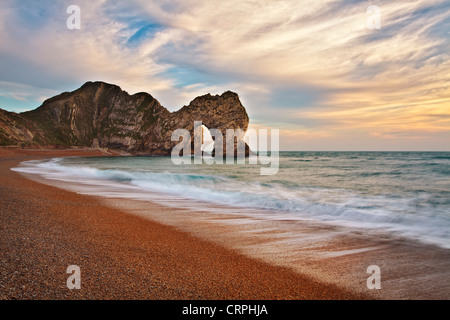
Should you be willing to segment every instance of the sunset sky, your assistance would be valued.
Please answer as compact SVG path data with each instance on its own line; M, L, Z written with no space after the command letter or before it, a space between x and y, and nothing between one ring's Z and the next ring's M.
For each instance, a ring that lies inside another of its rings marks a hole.
M279 1L209 0L152 1L144 0L119 1L109 0L63 1L43 0L39 1L1 0L0 5L0 108L18 112L37 108L45 99L65 91L73 91L87 81L103 81L116 84L130 93L149 92L164 106L174 112L198 96L208 93L221 94L228 89L237 92L249 114L251 128L279 128L281 150L450 150L450 0L374 1L314 0ZM81 10L81 30L69 30L66 25L68 5L78 5ZM371 4L380 7L381 29L369 29L365 23L372 15L366 11Z

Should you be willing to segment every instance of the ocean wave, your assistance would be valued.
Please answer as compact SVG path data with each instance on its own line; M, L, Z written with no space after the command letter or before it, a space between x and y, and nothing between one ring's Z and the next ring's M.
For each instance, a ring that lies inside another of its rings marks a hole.
M185 199L236 207L253 208L277 213L281 219L284 213L294 214L300 219L310 219L363 228L382 229L386 231L394 231L406 236L444 247L450 248L450 216L444 210L439 209L421 193L407 197L387 195L364 195L352 190L311 186L296 186L291 183L278 180L268 182L239 180L231 176L226 176L190 173L154 172L136 170L102 169L84 165L65 165L61 159L56 158L50 161L29 161L12 170L39 175L49 179L81 184L94 184L98 180L130 185L142 191L170 194ZM379 171L372 174L384 174Z

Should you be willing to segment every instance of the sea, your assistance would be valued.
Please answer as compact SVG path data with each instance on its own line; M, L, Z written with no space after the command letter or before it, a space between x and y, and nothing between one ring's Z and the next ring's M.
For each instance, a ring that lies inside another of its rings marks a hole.
M260 175L262 164L187 164L175 165L169 157L72 157L27 161L12 170L28 174L36 174L51 183L61 181L77 186L77 192L105 197L135 199L145 201L153 201L170 206L185 206L191 209L222 208L222 214L249 214L253 212L272 220L318 221L335 226L356 228L361 230L382 232L413 241L437 246L446 249L450 249L450 152L286 152L279 152L279 169L276 175Z

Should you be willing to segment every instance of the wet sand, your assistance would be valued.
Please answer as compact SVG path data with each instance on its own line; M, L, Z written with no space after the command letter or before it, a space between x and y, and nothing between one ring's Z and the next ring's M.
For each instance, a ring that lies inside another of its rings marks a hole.
M208 227L209 233L194 232L175 225L166 225L139 214L131 214L126 211L135 205L142 209L142 202L136 201L107 200L92 196L82 195L33 181L9 169L18 165L21 161L66 156L96 156L108 154L93 150L24 150L12 148L0 148L0 299L269 299L366 299L368 295L349 290L286 266L277 265L232 248L227 241L223 246L217 242L226 231L222 224ZM69 265L78 265L81 269L81 290L69 290L66 286L67 277L66 270ZM144 210L148 213L167 212L169 217L176 209L146 202ZM207 234L218 234L216 240Z

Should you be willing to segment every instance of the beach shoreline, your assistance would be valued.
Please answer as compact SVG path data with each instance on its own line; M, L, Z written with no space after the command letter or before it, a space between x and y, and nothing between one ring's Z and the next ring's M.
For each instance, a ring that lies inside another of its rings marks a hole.
M448 299L450 295L450 250L389 234L369 232L358 229L345 228L284 217L271 219L266 212L262 214L237 208L232 213L219 207L186 207L185 203L170 206L165 202L98 196L84 184L75 189L73 183L45 179L35 174L20 174L9 169L26 160L73 156L106 156L117 155L96 150L37 151L10 149L0 157L5 185L13 199L5 197L2 206L4 227L11 223L10 211L11 203L26 203L13 210L22 215L20 207L31 208L40 212L39 222L45 225L58 218L58 222L49 226L58 233L44 241L45 233L30 229L42 243L36 250L53 243L56 248L55 239L61 239L77 245L67 251L67 245L60 249L62 256L78 256L77 250L84 253L81 259L93 278L90 283L93 287L80 298L87 299L268 299ZM381 268L382 290L368 290L366 281L369 276L367 268L374 265ZM126 284L118 284L107 290L99 279L105 277L98 268L106 262L98 258L116 261L105 268L110 283L126 278ZM73 298L64 286L65 273L60 271L52 276L59 278L59 290L66 293L57 299ZM37 218L30 211L23 217L14 217L19 220L26 217L27 223L21 225L32 225ZM43 198L48 205L37 204L21 190L32 191L32 197ZM13 270L14 262L6 268L14 275L30 268ZM12 235L6 231L0 243L10 243ZM108 248L109 254L97 251L97 247ZM136 278L135 266L140 266L138 273L145 276ZM1 261L15 261L7 255ZM21 242L23 247L29 237L24 236ZM147 281L156 277L158 285ZM151 290L145 291L145 280ZM23 234L25 230L15 227ZM75 219L75 228L70 222Z
M367 299L368 296L348 291L330 283L320 282L285 267L275 266L206 240L198 238L178 229L106 206L96 197L81 195L30 180L9 169L23 161L70 156L102 156L106 153L96 150L33 150L9 148L1 148L0 155L2 183L1 190L1 254L0 299L251 299L268 300L309 299ZM68 276L65 271L69 265L80 265L82 284L80 290L70 290L65 286Z

